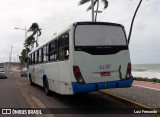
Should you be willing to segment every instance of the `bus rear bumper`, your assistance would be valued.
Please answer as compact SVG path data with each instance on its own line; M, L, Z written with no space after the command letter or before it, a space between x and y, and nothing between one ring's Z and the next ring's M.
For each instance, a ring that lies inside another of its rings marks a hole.
M73 94L84 92L88 92L93 91L105 89L116 88L122 88L131 87L133 81L133 77L131 77L125 80L113 81L105 82L91 83L84 84L80 84L76 82L72 82L73 92Z

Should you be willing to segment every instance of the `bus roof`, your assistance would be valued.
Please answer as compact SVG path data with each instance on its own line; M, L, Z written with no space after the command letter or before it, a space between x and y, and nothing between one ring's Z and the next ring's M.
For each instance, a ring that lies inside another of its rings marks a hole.
M123 25L117 23L105 22L77 22L73 24L78 25L90 25L90 24L94 25L92 24L97 25L108 25L115 26L119 26L123 27Z
M61 31L57 33L49 40L40 46L39 46L35 48L30 52L28 54L32 53L33 52L46 45L47 44L61 35L66 32L70 30L68 29L72 28L70 27L74 25L74 26L79 25L92 25L90 24L95 25L105 25L116 26L125 27L122 25L117 23L103 22L75 22L71 24L67 27Z

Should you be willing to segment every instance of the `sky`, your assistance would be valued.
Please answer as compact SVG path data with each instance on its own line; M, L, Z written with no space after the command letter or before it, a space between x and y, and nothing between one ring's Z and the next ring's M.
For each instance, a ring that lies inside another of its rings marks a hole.
M42 34L38 39L40 45L51 39L54 33L56 33L66 28L66 27L74 22L81 21L91 21L91 11L87 12L86 10L90 4L90 3L80 6L78 4L80 0L0 0L0 52L1 54L0 58L0 62L5 62L9 61L9 55L11 52L11 45L12 47L12 61L16 62L18 57L23 49L23 45L25 38L25 30L17 30L13 28L18 27L24 29L25 27L29 29L32 23L37 22L42 30ZM130 51L131 62L134 64L151 64L156 63L154 64L160 63L160 4L160 0L143 0L134 22L133 30L129 47ZM136 8L140 0L108 0L109 4L108 8L104 10L101 2L99 11L100 10L104 11L102 13L98 14L97 21L119 23L124 25L126 31L127 37L129 32L131 21ZM27 32L27 36L31 35Z

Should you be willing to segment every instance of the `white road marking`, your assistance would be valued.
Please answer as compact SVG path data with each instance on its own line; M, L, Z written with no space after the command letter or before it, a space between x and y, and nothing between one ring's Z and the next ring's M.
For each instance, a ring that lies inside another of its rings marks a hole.
M160 91L160 89L153 88L144 86L137 85L133 84L133 86L142 87L142 88L146 88L154 90Z

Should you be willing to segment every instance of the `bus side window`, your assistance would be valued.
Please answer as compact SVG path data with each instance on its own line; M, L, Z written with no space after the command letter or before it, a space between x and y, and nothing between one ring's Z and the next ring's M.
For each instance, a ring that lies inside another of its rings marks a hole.
M47 44L46 47L46 62L50 61L49 60L49 44Z
M46 46L44 46L43 49L43 62L46 62Z
M63 35L59 38L58 42L59 48L58 46L59 52L59 59L60 61L67 60L68 60L69 56L69 34L67 33Z
M65 58L66 60L69 59L69 36L68 32L65 36Z
M41 48L42 50L42 64L43 62L43 48Z
M35 59L34 57L35 61L35 64L37 64L37 50L35 53Z
M57 40L52 41L49 45L49 61L56 61L57 59Z
M41 49L37 50L39 51L39 55L38 59L39 63L42 63L42 58L41 60L42 56L42 55L41 51L42 53Z
M64 43L64 39L62 35L60 38L59 36L58 43L58 47L59 51L58 49L59 53L59 57L58 57L60 61L63 61L64 59L64 47L63 49Z
M30 57L29 62L32 66L33 62L33 60L32 62L33 58L32 60L33 56L31 53Z
M43 47L39 49L39 63L43 63Z
M35 53L33 53L33 58L32 59L34 65L35 63Z
M39 50L37 50L37 65L39 62Z
M32 63L32 54L30 54L28 59L30 59L28 61L30 66Z
M49 45L49 61L53 61L53 52L52 54L53 48L53 42L50 42Z
M58 57L58 39L56 39L55 42L54 55L54 61L57 61Z

